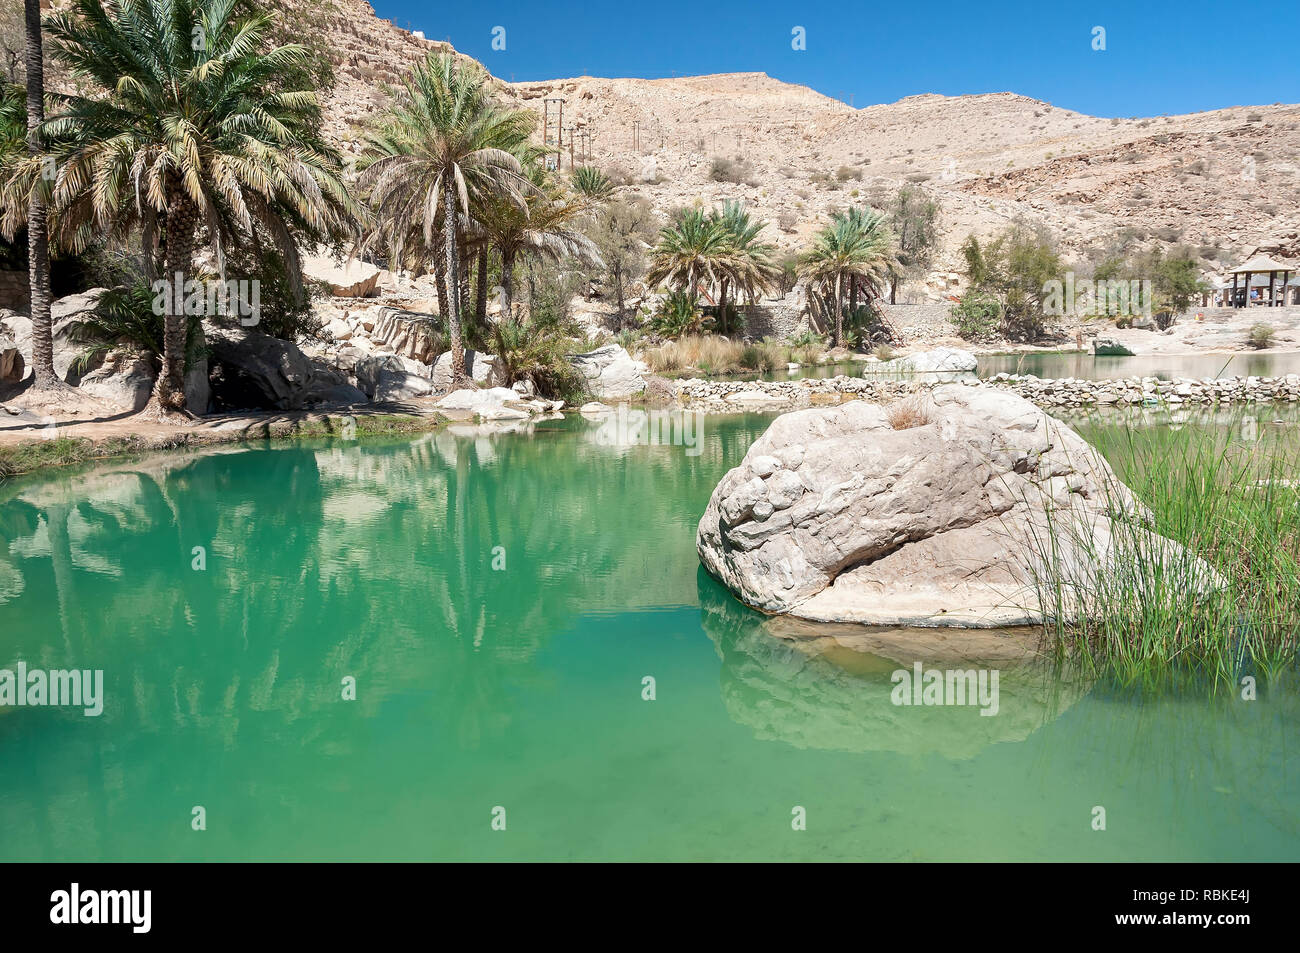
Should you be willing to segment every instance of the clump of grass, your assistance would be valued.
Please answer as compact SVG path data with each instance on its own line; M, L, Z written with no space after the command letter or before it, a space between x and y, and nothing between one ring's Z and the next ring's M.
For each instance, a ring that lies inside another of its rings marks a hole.
M932 422L931 406L927 399L920 396L914 396L895 401L884 408L886 419L892 428L897 431L911 429L927 425Z
M1253 325L1248 332L1247 343L1250 347L1257 349L1266 349L1274 345L1275 331L1270 325L1261 322Z
M1107 429L1087 435L1116 471L1116 475L1151 511L1153 532L1182 545L1183 555L1170 550L1129 520L1114 521L1121 559L1096 560L1080 591L1064 592L1061 583L1043 582L1039 595L1049 643L1094 675L1145 688L1194 686L1231 692L1247 674L1270 681L1295 665L1300 612L1300 449L1266 437L1245 442L1218 431L1192 428ZM1085 620L1068 624L1057 609L1073 596L1088 606ZM1203 574L1189 557L1200 557L1220 578L1223 586L1202 591ZM1041 554L1049 580L1057 577L1055 547L1044 543ZM1077 532L1086 546L1091 535L1087 527L1057 527L1052 532ZM1123 487L1116 484L1105 491L1114 509L1123 497Z
M889 344L881 343L872 350L872 354L879 360L883 362L892 360L896 357L894 349Z

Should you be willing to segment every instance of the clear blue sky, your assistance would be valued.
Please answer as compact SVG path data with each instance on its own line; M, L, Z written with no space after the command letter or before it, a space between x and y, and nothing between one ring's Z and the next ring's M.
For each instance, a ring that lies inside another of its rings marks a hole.
M863 106L927 92L957 95L1009 90L1090 114L1110 117L1193 112L1232 105L1300 102L1300 0L1240 0L1230 3L1195 0L1036 0L912 2L729 0L551 0L432 3L428 0L371 0L379 15L434 39L450 39L456 48L483 61L494 74L506 79L533 80L581 75L650 77L757 70ZM807 50L791 50L791 29L806 28ZM506 50L492 50L492 28L505 26ZM1106 51L1092 51L1092 30L1105 27Z

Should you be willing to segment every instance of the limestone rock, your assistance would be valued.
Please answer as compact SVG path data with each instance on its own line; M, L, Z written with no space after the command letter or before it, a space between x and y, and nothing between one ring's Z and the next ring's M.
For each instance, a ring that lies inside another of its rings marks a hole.
M894 431L882 406L861 401L787 414L779 418L716 487L698 528L697 547L704 566L744 602L763 611L814 620L890 625L987 627L1041 622L1038 579L1056 579L1066 593L1065 611L1072 619L1088 609L1087 596L1098 572L1147 564L1134 553L1161 555L1167 579L1201 593L1222 583L1211 568L1172 542L1149 531L1149 513L1116 478L1102 457L1074 432L1017 395L994 389L952 384L934 388L925 424ZM1048 563L1042 544L1055 536L1059 555Z
M630 397L644 390L646 386L645 374L650 370L644 362L633 359L621 345L610 343L585 354L573 355L570 360L586 378L587 388L594 397L605 399L618 399Z
M978 365L977 358L969 351L948 347L940 347L932 350L920 352L892 360L883 363L882 368L894 372L917 373L967 373L976 371Z
M104 401L118 410L138 411L144 408L150 398L158 373L157 361L150 355L139 353L129 349L116 349L108 353L99 367L87 373L80 381L79 388L89 394Z
M494 387L502 383L494 355L486 354L466 349L464 356L466 370L476 384L489 387ZM451 353L447 351L439 355L433 365L432 379L435 389L446 390L451 387Z
M367 396L376 401L401 400L428 396L434 392L435 386L428 376L428 366L398 355L375 355L357 361L354 370L358 388Z
M0 351L0 383L16 383L23 379L25 372L25 364L22 352L16 347L7 347Z
M375 293L380 274L380 269L366 262L355 260L338 262L326 255L311 255L302 257L302 271L307 278L327 283L333 295L340 297L366 297Z

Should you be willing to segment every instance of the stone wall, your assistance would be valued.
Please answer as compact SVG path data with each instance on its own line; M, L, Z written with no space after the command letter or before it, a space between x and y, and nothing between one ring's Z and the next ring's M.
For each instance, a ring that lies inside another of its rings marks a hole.
M765 299L759 303L744 308L744 323L743 336L745 340L754 341L769 337L776 339L787 339L806 327L807 302L799 289L782 298Z
M961 384L1010 390L1046 409L1058 407L1145 406L1176 408L1188 405L1224 406L1259 403L1300 401L1300 376L1159 380L1155 378L1133 378L1113 380L1041 379L1031 376L1001 374L988 380L966 379ZM685 407L707 411L776 410L832 403L854 398L887 403L952 381L927 380L921 377L840 377L786 381L717 381L689 379L676 382L677 397Z
M27 271L0 270L0 308L5 308L17 311L25 311L29 308L30 300L30 279Z

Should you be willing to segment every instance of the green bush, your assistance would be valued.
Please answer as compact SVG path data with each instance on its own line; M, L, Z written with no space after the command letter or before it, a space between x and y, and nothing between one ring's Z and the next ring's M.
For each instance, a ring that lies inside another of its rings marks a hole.
M1274 343L1275 331L1270 325L1263 323L1256 323L1250 329L1247 340L1248 345L1256 349L1265 349L1271 347Z
M682 290L669 292L660 305L651 321L651 327L654 332L665 338L676 339L685 334L698 334L703 330L706 320L700 307L698 295Z
M983 341L995 337L1001 320L1001 304L995 296L986 293L972 292L967 294L951 308L950 314L958 335L966 341Z

